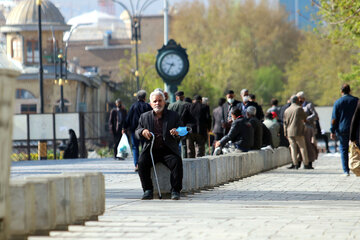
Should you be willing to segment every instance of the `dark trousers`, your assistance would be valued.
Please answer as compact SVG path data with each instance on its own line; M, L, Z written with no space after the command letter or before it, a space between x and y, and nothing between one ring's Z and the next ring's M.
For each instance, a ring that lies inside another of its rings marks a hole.
M114 158L117 158L117 148L121 139L122 135L121 131L120 133L117 133L113 135L114 147L113 145L114 154Z
M177 155L173 153L167 147L160 149L154 149L153 154L155 165L158 161L162 163L169 168L171 172L170 181L172 189L170 190L173 191L180 192L182 188L183 168L182 159ZM153 186L151 178L151 168L153 167L149 149L140 155L138 165L138 173L141 181L142 187L144 191L149 190L153 190Z
M206 137L200 134L196 133L190 133L187 138L188 152L188 157L191 158L195 158L195 143L197 144L198 150L196 156L197 157L201 157L205 155L205 149Z

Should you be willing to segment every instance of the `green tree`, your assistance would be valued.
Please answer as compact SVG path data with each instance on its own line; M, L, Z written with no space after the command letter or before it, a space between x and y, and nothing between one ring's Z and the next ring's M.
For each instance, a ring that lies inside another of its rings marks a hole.
M319 105L332 105L339 96L339 91L342 81L339 76L339 73L347 73L350 71L351 61L351 52L336 44L333 44L329 39L321 37L319 34L307 33L305 38L299 45L298 54L297 58L287 64L286 72L287 82L283 95L287 98L299 91L304 91L308 99Z
M359 51L360 45L360 1L348 0L312 0L313 4L319 7L320 13L323 17L323 21L328 27L330 35L328 35L333 41L333 42L349 49L353 52L351 56L353 59L351 71L347 74L340 74L342 80L349 82L355 86L359 89L360 75L360 55Z
M274 97L276 97L276 96L281 98L280 94L283 89L283 74L281 70L277 67L274 65L270 67L262 67L255 71L255 92L257 96L257 100L261 103L266 104L270 104L270 100Z

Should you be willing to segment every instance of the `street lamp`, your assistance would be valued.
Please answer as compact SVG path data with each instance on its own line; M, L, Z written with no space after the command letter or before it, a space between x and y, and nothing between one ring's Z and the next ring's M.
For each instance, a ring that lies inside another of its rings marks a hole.
M131 5L131 12L129 9L125 4L117 0L112 0L113 2L118 4L126 11L129 16L131 23L132 36L131 43L136 45L135 46L135 52L136 64L135 75L136 79L137 91L141 90L140 89L139 72L139 63L138 50L138 46L141 42L141 23L142 13L152 4L159 0L146 0L143 2L140 0L137 1L135 6L132 0L129 0ZM163 1L166 2L165 8L167 11L167 0Z
M41 6L42 2L41 0L37 0L36 3L38 7L38 39L39 57L39 75L40 95L39 93L40 99L40 113L44 114L44 104L43 85L43 71L42 52L42 34L41 15Z
M71 29L68 35L68 38L66 39L65 48L64 54L65 54L64 58L65 64L65 78L67 81L67 70L68 62L67 53L70 37L71 39L72 34L78 27L83 26L90 25L93 23L81 23L77 24L73 27Z

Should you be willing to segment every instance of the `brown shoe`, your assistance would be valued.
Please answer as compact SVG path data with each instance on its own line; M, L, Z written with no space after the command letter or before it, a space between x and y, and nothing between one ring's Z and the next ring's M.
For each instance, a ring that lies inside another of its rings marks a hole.
M135 172L138 172L138 165L136 165L135 170Z

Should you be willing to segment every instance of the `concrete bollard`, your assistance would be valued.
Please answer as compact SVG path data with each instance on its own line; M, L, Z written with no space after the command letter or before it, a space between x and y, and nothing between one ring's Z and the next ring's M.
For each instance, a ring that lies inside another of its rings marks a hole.
M69 176L70 176L70 200L71 218L74 224L83 224L85 220L89 219L91 215L90 213L89 200L89 189L87 185L86 184L86 180L83 173L64 173L64 175Z
M72 223L70 200L70 177L67 177L60 174L48 174L34 177L27 177L26 179L30 181L38 179L47 180L51 184L52 188L51 189L53 197L55 208L55 228L53 229L60 230L64 230L68 228L66 227Z
M50 181L46 179L30 179L32 180L27 182L32 185L34 189L35 203L35 214L33 219L35 222L35 229L34 234L41 235L48 234L49 230L54 229L56 225L56 207L54 198L55 191L56 186L53 181Z
M11 161L10 157L12 150L12 140L13 120L13 116L15 97L15 89L16 77L20 75L20 71L9 59L2 50L0 53L0 240L8 239L8 232L10 220L9 219L9 200L8 196L10 195L9 190L9 181Z
M35 232L36 226L36 219L34 219L35 213L35 194L33 185L24 180L15 179L17 180L11 180L10 185L10 220L9 229L10 239L19 239L24 238L28 235Z
M90 220L97 220L98 216L103 214L105 211L105 184L104 175L101 173L97 173L93 172L91 173L87 173L85 174L86 180L86 186L88 186L89 190L89 202L90 216Z
M164 164L160 163L156 163L155 167L157 172L157 175L159 180L159 184L161 191L163 194L168 193L170 193L171 189L170 178L171 173L170 171ZM158 193L155 176L153 168L151 170L152 183L153 182L154 193Z
M216 156L212 156L208 158L209 172L209 184L212 188L213 187L218 185L217 178L217 161L218 157Z

